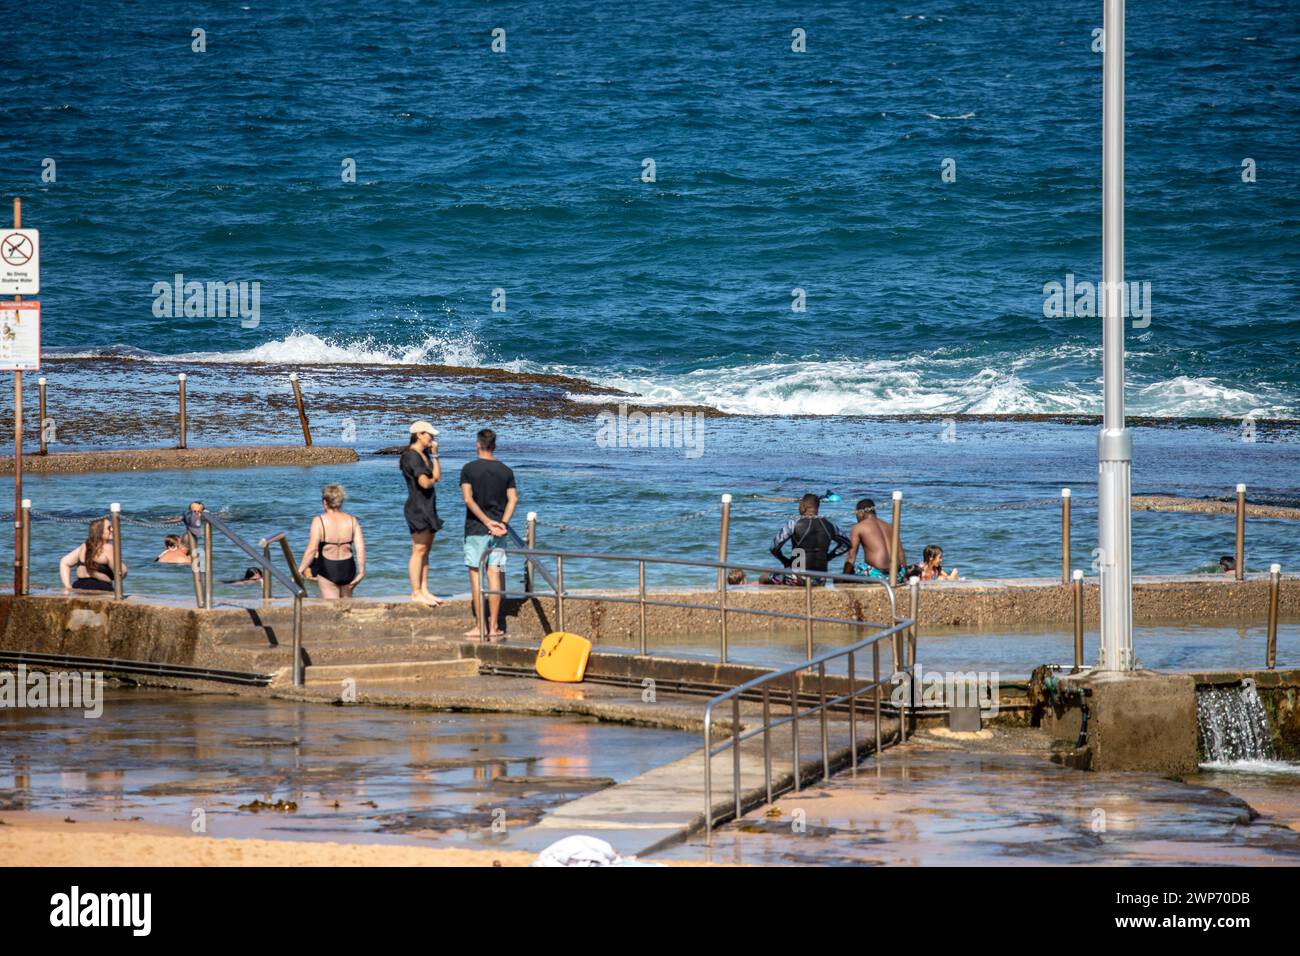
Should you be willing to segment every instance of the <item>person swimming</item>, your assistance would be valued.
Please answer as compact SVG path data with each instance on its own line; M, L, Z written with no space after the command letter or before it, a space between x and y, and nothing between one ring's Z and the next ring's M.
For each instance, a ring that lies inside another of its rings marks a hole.
M188 535L184 536L172 534L164 537L164 549L155 559L157 563L168 564L183 564L188 565L192 563L193 557L188 545L189 541Z
M65 555L60 563L60 575L64 589L104 591L114 591L114 580L119 577L124 580L129 571L124 561L119 569L114 560L112 544L113 540L112 526L108 518L99 518L90 523L86 541ZM76 576L72 577L74 567Z
M923 551L923 560L921 564L912 566L906 570L905 580L915 577L924 582L935 580L957 580L958 572L955 567L949 572L945 572L942 567L943 551L939 546L931 544L926 546Z

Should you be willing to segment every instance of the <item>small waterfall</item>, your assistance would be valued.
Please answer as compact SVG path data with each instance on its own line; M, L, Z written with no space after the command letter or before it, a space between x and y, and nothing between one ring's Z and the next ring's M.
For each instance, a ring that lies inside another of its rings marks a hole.
M1218 763L1277 759L1267 716L1253 680L1246 679L1238 686L1206 688L1197 691L1198 723L1202 755L1205 762Z

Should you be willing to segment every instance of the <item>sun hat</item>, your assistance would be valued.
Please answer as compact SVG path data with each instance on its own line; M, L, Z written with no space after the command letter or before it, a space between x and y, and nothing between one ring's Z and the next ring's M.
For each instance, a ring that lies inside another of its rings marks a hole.
M439 433L437 429L432 426L429 422L422 420L417 420L409 427L409 434L429 433L436 437Z

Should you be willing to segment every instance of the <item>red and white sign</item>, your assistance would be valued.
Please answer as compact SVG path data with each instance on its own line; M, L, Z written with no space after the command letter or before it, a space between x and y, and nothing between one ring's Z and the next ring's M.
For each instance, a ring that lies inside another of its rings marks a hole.
M25 296L39 294L39 231L34 229L0 229L0 293Z
M16 302L0 302L0 371L35 371L40 369L40 304L37 300Z

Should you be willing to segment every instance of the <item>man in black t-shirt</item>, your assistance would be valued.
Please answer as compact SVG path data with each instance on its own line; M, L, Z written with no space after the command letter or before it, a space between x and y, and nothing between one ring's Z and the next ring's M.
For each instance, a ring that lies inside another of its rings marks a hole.
M466 464L461 470L460 485L466 506L464 554L470 580L476 624L481 623L482 603L479 567L484 553L498 544L497 540L506 534L506 526L515 511L518 499L514 475L511 469L495 459L496 435L491 429L483 429L477 433L477 459ZM488 554L487 566L490 595L487 633L489 640L504 636L499 625L499 613L504 582L504 571L507 556L500 551ZM477 636L480 632L477 626L465 636Z

